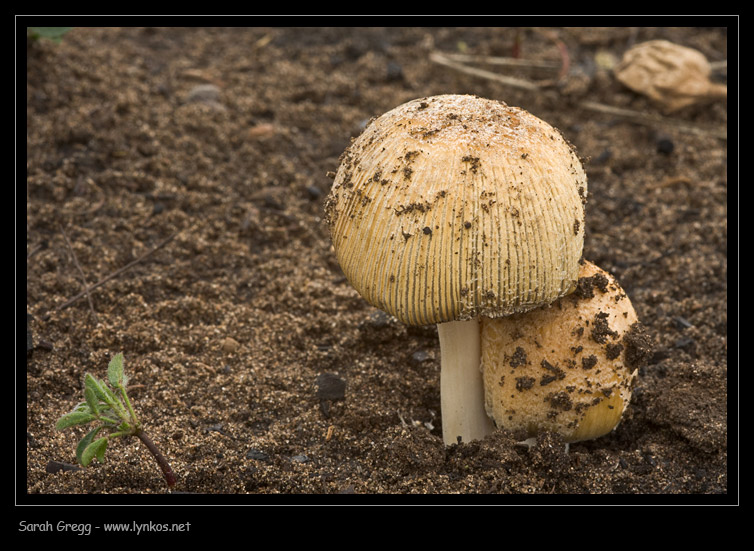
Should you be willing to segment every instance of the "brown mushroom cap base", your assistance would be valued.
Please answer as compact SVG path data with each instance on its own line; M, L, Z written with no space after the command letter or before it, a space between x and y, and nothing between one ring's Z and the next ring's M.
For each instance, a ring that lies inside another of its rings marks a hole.
M629 299L613 277L589 262L584 262L580 270L579 286L574 293L555 301L552 305L521 314L495 319L481 319L481 351L486 410L497 426L532 436L547 431L559 433L568 442L597 438L613 430L618 424L630 400L636 369L627 365L624 339L638 319Z

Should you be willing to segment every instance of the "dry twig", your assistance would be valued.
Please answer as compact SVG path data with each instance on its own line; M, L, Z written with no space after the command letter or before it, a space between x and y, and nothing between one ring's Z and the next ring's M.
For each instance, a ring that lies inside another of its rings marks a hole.
M702 136L711 136L723 139L727 139L727 129L715 129L703 128L681 120L636 111L607 105L596 102L586 101L579 105L586 109L602 113L609 114L643 125L672 127L679 131Z
M584 101L578 105L585 109L615 116L635 123L658 127L672 127L681 132L704 136L710 136L722 139L727 139L727 130L703 128L684 121L607 105L591 101ZM430 55L430 60L464 73L495 81L505 85L527 90L539 90L553 83L537 83L522 79L507 76L470 66L460 60L465 59L473 59L468 57L464 58L455 54L451 55L433 51ZM567 53L560 50L563 56L563 65L561 70L568 70Z
M87 287L80 293L54 309L54 311L60 311L70 306L76 302L81 298L102 285L115 278L134 266L140 263L149 256L166 245L176 237L181 232L176 232L156 245L154 248L143 254L139 257L126 265L120 268L91 286Z
M542 60L532 60L508 57L479 55L456 53L447 53L433 52L436 54L444 57L449 60L461 63L471 63L495 65L514 67L525 67L551 69L558 69L559 65L554 62Z
M450 67L461 72L499 82L503 84L527 90L536 90L540 88L539 85L529 81L499 74L467 65L451 59L445 55L438 52L432 52L429 57L433 62Z
M74 264L81 278L89 305L95 324L98 324L98 319L89 290L85 275L83 271L70 241L63 227L61 226L60 230L63 236L67 246L73 259Z

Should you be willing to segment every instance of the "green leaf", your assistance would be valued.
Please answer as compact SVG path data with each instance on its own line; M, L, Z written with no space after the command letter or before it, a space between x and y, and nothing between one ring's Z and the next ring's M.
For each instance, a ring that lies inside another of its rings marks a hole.
M104 381L98 380L91 375L92 374L87 373L85 377L85 388L90 387L94 392L97 398L101 401L108 403L109 396L108 391L109 390L104 383Z
M99 400L96 392L92 384L93 378L88 374L85 378L84 394L86 401L86 403L91 412L95 415L99 412Z
M99 426L94 429L81 439L76 449L76 454L77 460L80 464L84 462L82 458L84 450L90 445L96 435L103 427Z
M56 424L56 429L61 430L69 427L88 423L96 419L96 417L90 413L82 411L72 411L59 419Z
M73 29L73 27L28 27L27 31L29 35L36 39L42 38L46 38L59 43L63 35Z
M102 409L100 409L99 414L99 420L107 425L112 426L118 425L116 424L121 421L118 413L107 405L103 405ZM117 422L114 424L105 420L104 418L108 418L112 419Z
M108 366L108 378L111 384L115 387L123 386L124 382L123 353L118 353L113 357Z
M94 443L101 441L101 445L97 446L95 452L97 459L101 464L104 463L105 455L108 443L108 438L102 438Z
M79 402L75 408L73 408L72 412L80 412L91 413L91 409L87 403L88 402Z
M80 463L84 466L88 466L94 457L98 459L100 463L104 463L104 456L106 449L108 440L107 437L103 437L87 445L81 455L81 459Z
M112 407L117 408L122 405L117 397L104 381L101 379L97 380L92 377L94 386L93 387L96 394L99 399Z
M100 385L106 397L106 401L109 403L116 403L120 404L120 400L112 390L105 382L104 380L99 380Z

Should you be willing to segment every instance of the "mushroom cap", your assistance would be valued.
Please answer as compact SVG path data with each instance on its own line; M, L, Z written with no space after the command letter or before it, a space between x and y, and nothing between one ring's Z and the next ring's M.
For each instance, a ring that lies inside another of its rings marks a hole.
M630 332L638 320L630 301L614 277L586 260L582 265L577 291L551 304L526 313L493 320L482 320L482 364L485 392L485 408L497 426L514 431L525 431L529 437L545 431L558 432L569 442L595 438L610 432L618 423L632 395L632 382L637 372L632 355Z
M557 129L522 109L472 95L443 95L412 100L373 120L344 153L324 210L336 255L347 279L366 301L410 325L424 325L483 316L496 317L529 310L550 302L574 290L583 246L587 177L576 154Z

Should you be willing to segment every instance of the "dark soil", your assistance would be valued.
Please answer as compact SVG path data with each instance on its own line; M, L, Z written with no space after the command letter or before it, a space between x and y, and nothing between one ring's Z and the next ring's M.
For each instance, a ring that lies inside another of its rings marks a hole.
M41 494L465 494L728 494L727 291L727 154L725 101L694 105L670 114L616 82L603 63L638 42L659 37L700 50L714 63L728 59L726 28L368 28L75 28L59 42L28 42L27 59L26 293L31 348L18 384L26 384L26 494ZM522 107L559 128L584 160L589 179L584 256L619 278L651 339L654 352L640 372L629 410L617 430L598 440L563 446L555 435L543 435L532 449L517 445L515 436L502 431L480 442L444 447L441 434L439 356L436 327L409 328L368 305L353 290L338 268L323 219L323 205L342 152L368 121L407 100L444 93L472 93ZM109 358L123 351L135 406L151 439L162 449L179 480L169 491L155 462L138 440L113 442L104 463L70 469L82 430L55 431L54 422L79 401L85 372L104 378ZM565 46L570 64L563 81L531 92L431 62L431 51L460 52L555 62L555 69L480 67L534 81L554 80L561 58L555 37ZM693 133L670 123L646 124L584 108L587 100L685 122L699 130ZM95 283L131 263L135 264L70 305L65 303ZM728 78L724 67L714 74L718 82Z

